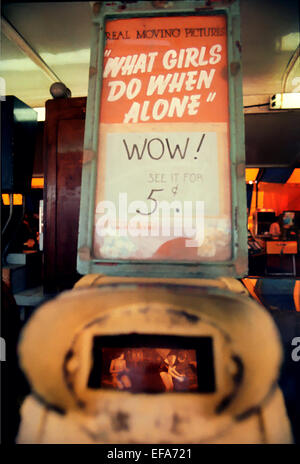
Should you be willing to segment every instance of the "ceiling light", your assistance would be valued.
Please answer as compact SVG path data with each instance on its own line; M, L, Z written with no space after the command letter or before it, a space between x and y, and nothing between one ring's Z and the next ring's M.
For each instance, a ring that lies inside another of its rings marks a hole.
M273 95L270 99L270 109L300 109L300 93L298 92L296 93L280 93Z
M45 107L35 107L33 108L37 113L37 121L45 121Z

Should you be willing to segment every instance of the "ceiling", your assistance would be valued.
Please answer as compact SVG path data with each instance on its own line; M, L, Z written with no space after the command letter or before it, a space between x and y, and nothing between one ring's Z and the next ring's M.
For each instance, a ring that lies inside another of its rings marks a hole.
M89 2L50 2L48 3L14 3L2 6L2 14L18 31L72 92L72 96L87 96L88 73L90 54L91 20L91 7ZM48 78L38 66L25 55L16 45L1 34L1 76L5 78L7 94L13 94L31 106L44 106L46 100L51 98L49 89L53 81Z
M71 89L73 97L87 95L91 29L91 2L2 2L2 14L44 60L66 86ZM283 74L290 59L299 42L299 10L297 0L241 0L241 25L244 104L249 105L268 101L270 96L281 91ZM6 83L6 93L15 95L33 108L44 106L46 100L50 98L49 88L53 81L17 47L15 43L9 40L1 32L1 65L0 72ZM299 57L288 79L286 91L293 91L297 86L297 79L300 75L300 62Z

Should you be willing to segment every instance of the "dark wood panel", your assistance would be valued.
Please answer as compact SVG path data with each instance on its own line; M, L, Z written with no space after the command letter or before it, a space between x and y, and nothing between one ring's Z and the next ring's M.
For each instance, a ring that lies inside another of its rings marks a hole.
M69 120L63 120L59 122L58 131L58 145L57 152L59 162L57 168L57 189L56 198L57 202L56 211L56 262L58 275L63 275L66 282L67 286L72 285L76 266L78 227L81 184L82 156L82 149L84 134L84 120L74 119Z
M45 171L44 210L44 288L46 292L53 292L72 287L79 276L76 271L77 243L80 197L85 115L86 98L75 98L71 99L51 100L46 103L45 139L45 154L44 161Z
M272 113L258 114L245 114L245 134L246 156L246 166L295 166L300 164L300 140L299 136L300 118L300 110L291 110Z

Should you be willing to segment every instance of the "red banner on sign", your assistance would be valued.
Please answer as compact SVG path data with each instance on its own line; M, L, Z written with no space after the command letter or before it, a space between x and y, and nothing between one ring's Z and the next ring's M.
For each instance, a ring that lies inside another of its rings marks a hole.
M108 123L197 122L228 122L227 47L226 18L223 14L218 16L201 16L201 28L198 16L181 17L137 18L108 21L106 25L106 45L104 54L103 81L101 104L101 123Z

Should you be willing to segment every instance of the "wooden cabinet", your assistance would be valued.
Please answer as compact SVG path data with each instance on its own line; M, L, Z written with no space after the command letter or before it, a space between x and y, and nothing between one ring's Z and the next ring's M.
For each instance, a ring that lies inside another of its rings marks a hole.
M44 204L44 291L49 293L71 288L79 277L76 271L77 246L82 163L85 118L86 98L71 98L65 99L50 100L46 102L46 114L44 140L44 163L45 171Z

